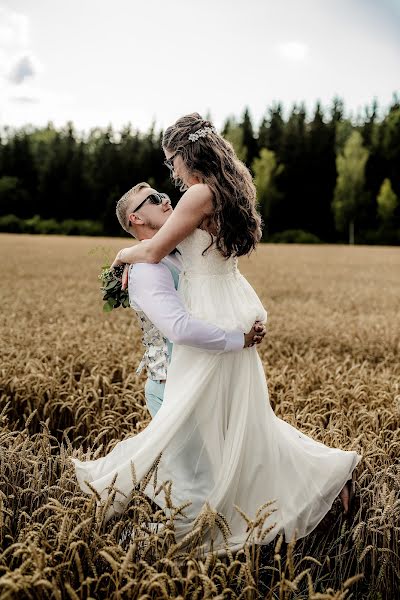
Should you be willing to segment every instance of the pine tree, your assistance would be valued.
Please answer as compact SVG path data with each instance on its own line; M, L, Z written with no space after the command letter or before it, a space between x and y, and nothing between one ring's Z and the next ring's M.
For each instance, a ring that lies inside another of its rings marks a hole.
M242 130L243 142L242 140L243 146L247 149L246 156L246 161L249 167L258 153L257 141L255 137L252 123L249 110L247 107L244 112L242 120L240 124Z
M309 221L308 214L306 210L308 181L310 177L307 153L306 112L303 105L294 105L285 128L282 140L281 150L277 155L278 160L285 165L285 169L279 179L279 188L283 195L281 205L279 209L279 230L300 228L305 230Z
M308 124L307 133L307 147L306 154L308 175L305 190L304 212L307 219L305 229L315 234L321 239L332 242L335 238L335 226L331 208L332 197L336 179L335 148L335 136L331 124L325 122L324 114L319 101L316 106L312 121Z
M282 105L279 103L268 110L268 116L264 117L260 126L258 138L258 149L267 148L275 152L275 153L279 158L281 154L285 127L285 125L282 114Z

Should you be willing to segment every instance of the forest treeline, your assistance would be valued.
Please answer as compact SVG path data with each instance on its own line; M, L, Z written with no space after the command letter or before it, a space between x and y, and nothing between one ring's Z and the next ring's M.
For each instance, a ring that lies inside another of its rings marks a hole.
M354 121L346 117L344 102L336 97L325 111L318 102L312 115L308 115L303 105L295 105L286 119L281 103L271 106L256 128L247 108L240 118L227 118L221 133L233 144L238 155L252 171L257 189L260 211L264 220L263 241L354 242L361 243L400 244L400 102L395 94L391 107L380 117L376 102L365 108L363 115ZM154 188L168 192L175 203L181 194L171 183L161 147L162 132L152 127L146 132L141 132L128 125L121 131L97 128L84 135L75 130L70 122L65 128L57 129L50 124L45 128L26 127L18 129L3 127L0 134L0 231L10 231L96 235L122 235L115 213L115 205L120 196L136 183L147 180Z

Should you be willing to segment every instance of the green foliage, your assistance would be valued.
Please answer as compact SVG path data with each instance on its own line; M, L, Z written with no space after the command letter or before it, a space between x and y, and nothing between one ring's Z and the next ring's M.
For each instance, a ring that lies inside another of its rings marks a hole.
M0 178L0 200L6 195L12 193L10 194L14 193L18 186L18 178L9 176L4 176Z
M271 211L271 207L279 198L279 194L275 183L276 177L280 175L284 169L283 165L278 165L275 153L267 148L261 148L259 157L254 160L252 166L254 174L254 182L256 186L260 210L265 221L267 222Z
M104 235L103 227L101 223L96 221L87 220L82 220L66 219L60 223L60 233L67 235L76 235L95 236L99 236Z
M229 119L226 125L224 137L231 143L239 159L245 162L247 157L247 149L244 143L244 131L236 121L235 119Z
M107 313L111 312L112 310L120 307L125 308L129 307L129 297L127 289L123 290L122 287L122 278L124 267L122 266L118 266L111 269L109 265L107 265L102 268L102 273L98 276L102 283L101 289L103 293L103 311Z
M271 235L267 241L273 243L287 243L308 244L312 244L321 243L321 240L315 235L310 232L305 231L301 230L287 230L275 233Z
M22 219L13 214L0 216L0 232L40 234L77 235L95 236L104 235L102 224L96 221L84 220L77 220L69 219L59 222L54 219L41 219L39 215L35 215L28 219Z
M384 223L388 223L392 218L398 204L398 199L392 188L391 181L387 178L385 178L380 189L377 199L377 208L378 214L380 218Z
M336 154L340 154L344 149L346 143L350 137L354 130L354 128L350 120L345 119L347 120L339 121L335 124L335 148Z
M363 145L361 134L357 131L353 131L344 146L342 153L337 156L336 162L338 175L334 194L333 207L336 226L338 230L343 232L350 223L354 222L358 210L364 199L365 168L368 157L368 151Z
M398 159L400 155L400 106L395 106L390 110L388 115L385 118L382 125L382 148L385 158L390 161ZM399 170L397 162L397 171Z
M5 175L0 178L0 214L18 213L18 216L22 216L26 212L28 199L26 190L24 190L21 180L18 177Z
M376 229L368 230L363 231L359 236L359 243L369 245L392 245L396 246L400 245L400 228L396 228L387 223L382 223L381 226Z
M25 221L26 226L26 230L28 233L45 234L56 234L60 233L60 227L56 220L52 218L50 219L41 219L37 214L33 217Z
M22 233L26 232L26 228L24 220L19 218L12 214L0 216L0 232L15 233Z
M246 149L245 157L240 159L246 162L250 166L253 162L257 154L258 149L253 126L251 118L249 109L246 108L239 126L242 133L242 143L243 149Z

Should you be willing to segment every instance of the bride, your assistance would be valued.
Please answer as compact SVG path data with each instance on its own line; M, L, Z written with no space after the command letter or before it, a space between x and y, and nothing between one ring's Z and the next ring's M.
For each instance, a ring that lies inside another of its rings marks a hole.
M349 505L352 472L362 458L357 452L331 448L307 436L275 415L270 405L263 367L255 346L235 353L216 354L186 346L175 345L171 357L163 404L151 422L142 432L120 442L104 457L87 461L73 460L78 481L82 490L91 494L89 484L105 501L114 478L117 492L107 517L123 512L133 488L132 463L139 481L143 478L161 453L157 477L159 482L172 480L172 499L176 505L191 501L176 529L178 541L187 534L205 503L223 515L229 525L230 536L226 544L218 531L213 540L213 549L227 547L237 549L247 541L246 524L235 505L253 520L259 508L268 501L274 501L274 511L266 520L257 543L268 544L278 533L283 533L286 541L308 535L329 511L335 498L340 494L346 514ZM210 122L193 113L183 117L165 131L163 145L167 165L184 193L173 214L151 240L119 251L114 264L144 262L157 263L177 246L181 253L183 266L178 290L190 313L223 328L249 331L256 320L266 322L267 314L254 290L238 270L237 257L250 254L261 237L260 218L256 210L256 193L249 170L238 159L231 145L218 134ZM165 508L165 500L148 483L145 490L161 508ZM205 539L204 548L210 548L210 539Z

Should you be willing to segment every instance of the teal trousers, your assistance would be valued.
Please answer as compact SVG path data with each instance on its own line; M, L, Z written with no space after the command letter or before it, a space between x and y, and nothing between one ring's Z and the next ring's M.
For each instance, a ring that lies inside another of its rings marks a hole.
M145 385L145 398L147 407L152 417L152 419L162 405L164 395L165 383L161 383L154 381L148 378Z

